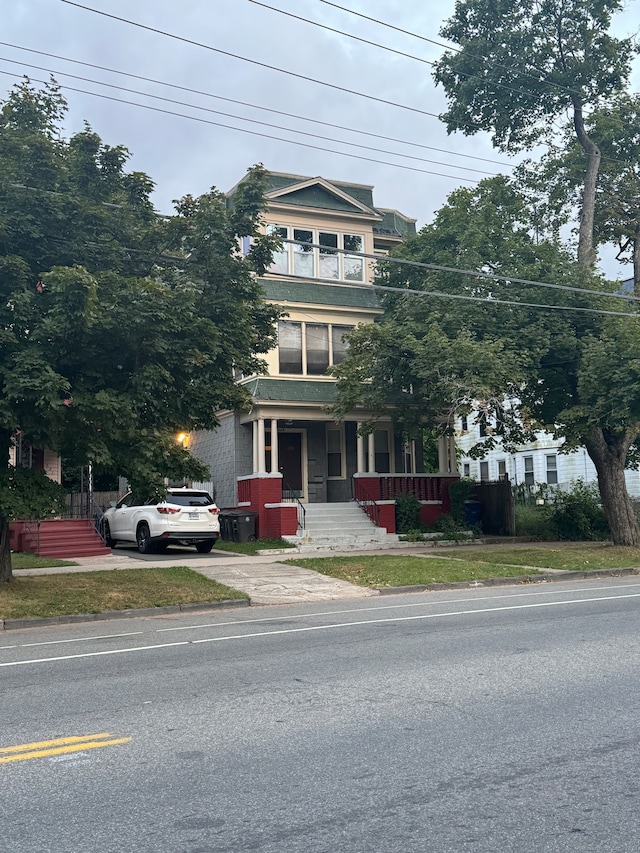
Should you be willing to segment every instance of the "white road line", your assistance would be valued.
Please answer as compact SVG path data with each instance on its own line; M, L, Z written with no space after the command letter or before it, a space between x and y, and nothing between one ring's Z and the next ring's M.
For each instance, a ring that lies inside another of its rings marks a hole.
M181 631L198 630L233 625L242 625L257 624L268 622L320 617L372 611L393 610L449 604L455 604L467 601L478 601L535 597L567 594L567 589L562 590L547 588L541 591L519 592L483 596L477 595L454 599L446 599L437 601L432 598L418 600L414 602L354 608L345 608L337 610L299 613L301 614L277 615L252 619L236 619L224 622L207 623L200 625L177 626L168 628L155 629L155 633L177 632ZM591 587L589 592L598 592L616 589L620 589L621 584ZM634 586L638 585L637 580Z
M95 636L91 635L83 637L62 639L32 643L24 643L19 645L21 648L69 643L96 640L100 640L130 636L140 635L144 633L143 631L137 631L135 632L126 632L110 635L103 635Z
M220 637L204 638L192 641L182 641L138 647L82 653L74 655L58 656L49 658L31 659L0 663L0 668L77 659L156 650L157 649L199 644L251 639L260 637L346 628L382 623L417 621L470 615L573 605L640 597L640 593L618 595L561 601L543 602L515 605L508 605L492 608L484 608L415 615L337 623L324 625L289 628Z

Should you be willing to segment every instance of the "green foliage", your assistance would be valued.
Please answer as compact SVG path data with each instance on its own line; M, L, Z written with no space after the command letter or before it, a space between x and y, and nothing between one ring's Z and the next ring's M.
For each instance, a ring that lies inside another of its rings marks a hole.
M461 477L460 479L450 483L448 489L450 504L451 516L457 525L465 525L465 502L471 499L473 495L475 485L474 481L468 478Z
M396 529L397 533L406 534L410 531L419 528L420 524L419 519L419 513L421 506L420 502L413 494L399 494L395 496L395 509Z
M66 512L65 490L38 470L9 466L5 469L0 471L0 502L1 514L5 520L28 518L46 519Z
M609 528L601 505L598 490L594 485L588 485L581 481L577 481L569 492L557 491L554 496L552 504L548 508L550 528L559 539L572 540L599 540L606 539L609 535Z
M555 538L555 534L551 527L549 517L548 507L544 506L536 506L534 502L529 504L521 503L515 503L515 535L521 537L529 537L540 540L550 540Z

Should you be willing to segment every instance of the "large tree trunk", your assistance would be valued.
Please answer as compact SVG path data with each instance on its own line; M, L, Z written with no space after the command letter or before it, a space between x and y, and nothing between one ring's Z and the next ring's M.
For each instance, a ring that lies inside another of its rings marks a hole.
M611 532L614 544L622 546L640 546L640 532L632 504L627 491L625 477L625 462L632 436L625 435L607 439L603 431L598 429L585 439L585 446L596 468L600 493L603 507Z
M586 168L581 203L578 246L578 262L584 267L590 269L596 261L596 255L593 244L593 237L597 180L601 156L598 146L589 138L585 128L580 96L573 96L574 126L577 138L585 153L586 159Z

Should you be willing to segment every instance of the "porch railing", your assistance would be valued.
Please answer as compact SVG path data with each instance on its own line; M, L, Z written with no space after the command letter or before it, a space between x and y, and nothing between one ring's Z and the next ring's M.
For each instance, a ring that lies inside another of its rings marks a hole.
M306 530L306 510L299 498L298 492L294 489L283 479L282 486L282 503L297 503L297 512L298 528L302 530Z
M353 489L353 497L360 507L367 515L374 525L380 527L380 508L378 504L368 491L360 479L352 479Z
M421 501L443 501L443 480L442 475L412 475L408 474L392 475L381 474L379 478L381 500L391 500L400 494L411 494Z

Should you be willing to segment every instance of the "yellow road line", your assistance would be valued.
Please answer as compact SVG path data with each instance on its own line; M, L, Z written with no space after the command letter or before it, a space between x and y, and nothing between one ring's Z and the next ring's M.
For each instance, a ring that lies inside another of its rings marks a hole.
M111 737L111 733L107 732L82 736L73 736L51 740L23 744L4 748L0 748L0 755L31 750L77 743L107 738Z
M0 757L0 764L4 764L19 761L84 751L112 745L117 745L131 742L132 737L125 737L107 740L97 741L86 738L66 738L51 742L42 742L38 744L28 744L23 746L7 748L2 752L22 750L29 747L42 746L46 744L65 741L67 745L62 745L50 748L34 749L27 751L20 751L16 754ZM75 743L68 743L68 741L75 741Z

